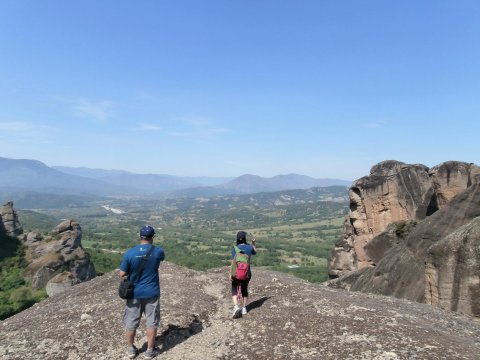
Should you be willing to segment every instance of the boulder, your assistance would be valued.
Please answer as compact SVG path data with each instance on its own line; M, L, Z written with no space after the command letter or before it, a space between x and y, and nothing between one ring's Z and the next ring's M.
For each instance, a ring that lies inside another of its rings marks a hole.
M54 296L63 292L80 282L76 276L69 272L65 271L53 277L46 285L46 291L49 297Z
M30 246L39 245L42 241L44 239L42 234L38 232L32 231L27 234L25 238L25 244L26 246Z

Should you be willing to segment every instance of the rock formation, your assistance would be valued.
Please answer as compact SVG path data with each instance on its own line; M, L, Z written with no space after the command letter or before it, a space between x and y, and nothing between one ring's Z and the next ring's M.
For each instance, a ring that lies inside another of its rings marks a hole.
M383 296L344 291L306 282L288 275L253 268L249 313L241 319L231 320L231 301L229 283L226 279L227 268L198 272L163 262L160 269L162 295L161 300L161 323L156 341L161 353L158 359L173 360L205 360L222 359L281 360L320 359L331 360L354 359L402 360L421 359L452 359L475 360L480 352L480 326L473 318L449 312L427 305ZM119 276L113 272L75 286L0 323L0 359L5 360L63 359L74 360L86 359L97 360L126 358L122 321L125 303L117 295ZM144 321L135 340L142 354L146 350Z
M12 202L6 202L3 206L0 212L0 231L4 233L9 236L15 237L21 235L23 231L22 227L18 219L17 213L14 211Z
M419 165L400 167L401 175L398 171L399 163L380 163L380 169L386 166L391 170L389 179L385 179L386 172L378 171L378 166L372 169L373 177L363 178L353 184L356 189L360 189L360 204L367 209L380 209L373 206L364 204L384 203L392 187L397 197L388 200L389 207L380 212L370 211L360 211L366 225L356 227L358 216L354 212L361 207L353 205L346 223L351 223L354 230L346 228L345 233L352 234L348 240L353 244L350 248L342 246L364 261L373 266L361 266L362 261L352 262L353 271L345 272L332 267L336 260L332 258L331 267L331 275L342 275L336 280L332 281L329 285L353 290L393 296L423 302L480 317L477 297L480 292L479 273L479 264L478 249L480 238L475 236L477 222L473 220L480 215L479 168L475 165L457 162L448 162L433 168L428 172L431 188L427 186L423 175L415 193L415 182L407 182L404 174L409 173L408 180L416 179L411 174ZM462 237L464 233L459 228L471 222L469 229L469 238ZM362 250L359 255L356 251L357 233L360 239ZM378 190L381 184L385 189L385 182L389 189L383 196ZM363 236L365 227L372 230L368 232L369 236ZM373 197L366 189L375 188ZM375 228L372 224L383 224ZM402 210L392 210L393 206ZM390 216L402 213L402 216ZM395 186L389 183L393 180ZM384 218L390 218L390 223Z
M385 231L388 225L396 221L422 220L447 204L449 200L467 188L480 177L480 167L462 162L451 161L443 163L429 170L425 165L409 165L396 161L384 161L372 167L370 175L362 178L354 182L349 190L350 204L350 210L345 222L343 237L336 243L329 266L329 274L332 279L348 272L375 265L365 252L365 246L376 236Z
M27 259L31 260L26 272L32 277L32 284L33 288L37 289L46 287L47 293L50 297L62 291L66 288L84 281L90 280L96 276L94 265L91 263L89 254L85 251L81 245L82 230L79 224L71 220L66 220L55 227L52 231L53 238L44 239L41 235L35 232L27 234L25 242L27 246Z
M458 311L480 317L480 217L477 217L430 247L427 252L425 275L425 302L448 310Z
M50 296L57 294L66 288L84 281L92 279L96 276L94 266L90 261L89 254L81 247L81 238L82 234L80 224L69 220L63 222L51 231L54 237L45 237L37 232L30 232L25 235L18 219L17 214L14 210L12 201L3 205L0 215L0 231L10 236L15 236L22 240L26 248L26 257L29 264L26 275L32 277L32 288L37 289L46 287L47 293Z

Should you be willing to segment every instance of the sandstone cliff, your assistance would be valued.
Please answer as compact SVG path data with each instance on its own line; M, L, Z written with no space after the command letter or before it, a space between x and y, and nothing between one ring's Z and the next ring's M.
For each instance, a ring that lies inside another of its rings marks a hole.
M396 161L384 161L372 167L370 175L362 178L354 182L349 190L350 204L350 210L345 222L343 237L337 243L332 253L332 257L329 267L329 274L333 279L347 272L375 265L372 260L365 252L365 246L376 236L385 231L388 225L396 221L422 220L444 206L455 196L466 189L480 177L480 168L476 165L453 161L446 162L430 169L423 165L409 165Z
M478 302L480 266L480 258L474 250L479 244L480 238L475 238L477 222L471 223L468 244L462 247L461 233L453 234L460 227L468 223L480 215L479 166L457 162L447 162L429 170L421 165L407 165L396 162L384 162L372 168L372 174L355 182L350 191L354 193L343 239L337 244L330 266L330 276L342 275L339 279L332 281L330 285L349 289L393 296L423 302L474 315L480 316ZM350 268L339 268L345 258L349 260ZM455 257L445 249L455 249ZM428 253L429 259L425 268Z
M160 359L172 360L247 359L264 360L329 359L333 360L352 359L402 360L421 359L477 359L480 352L480 325L471 318L422 304L383 296L344 291L310 283L284 274L253 269L249 313L241 319L232 320L227 267L206 272L198 272L166 263L160 269L162 287L161 310L161 322L157 342L161 349ZM110 273L74 287L0 323L0 358L6 360L48 359L53 360L102 359L126 359L122 323L124 303L117 295L118 274ZM135 342L144 352L146 347L143 321L141 329Z

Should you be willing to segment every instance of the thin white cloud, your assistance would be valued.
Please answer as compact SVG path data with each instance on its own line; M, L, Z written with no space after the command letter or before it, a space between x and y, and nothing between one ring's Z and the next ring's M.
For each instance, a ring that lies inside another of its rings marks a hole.
M376 122L371 122L367 124L366 123L366 127L371 128L377 128L385 126L388 123L385 121L374 121Z
M52 143L56 139L59 129L46 125L23 121L0 121L0 142L5 148L11 147L28 145L27 147L43 144Z
M172 136L188 138L194 138L192 137L203 138L208 138L219 134L228 133L232 131L226 128L209 128L207 129L199 129L195 131L177 131L169 132L168 135Z
M36 127L31 124L25 122L15 121L11 121L9 122L0 122L0 130L4 131L13 132L21 132L34 129Z
M58 130L53 127L47 125L37 124L31 122L23 121L0 121L0 130L4 132L9 132L14 133L12 132L29 133L42 131L45 132L54 132Z
M112 116L112 112L113 104L111 101L91 101L84 99L78 99L73 101L73 109L76 116L97 122L104 122L108 120Z
M144 123L139 126L140 130L147 131L158 131L162 130L162 128L156 125Z
M200 117L189 117L178 120L179 122L184 124L186 128L185 130L177 131L171 131L167 134L175 137L192 138L210 138L217 135L231 132L231 130L227 128L219 127L215 127L212 121L208 119Z
M201 117L189 117L191 118L186 118L182 120L185 123L191 126L200 128L207 127L212 125L212 121Z

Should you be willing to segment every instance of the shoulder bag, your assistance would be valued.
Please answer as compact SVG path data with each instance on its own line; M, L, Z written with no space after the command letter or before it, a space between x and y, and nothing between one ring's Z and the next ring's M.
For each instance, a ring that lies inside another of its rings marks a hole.
M125 299L132 299L133 297L134 284L139 280L143 271L145 264L153 251L154 246L152 244L151 247L143 259L137 274L135 278L130 281L129 282L128 277L125 277L121 280L118 291L120 298Z

